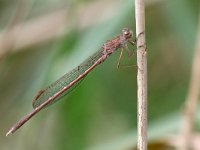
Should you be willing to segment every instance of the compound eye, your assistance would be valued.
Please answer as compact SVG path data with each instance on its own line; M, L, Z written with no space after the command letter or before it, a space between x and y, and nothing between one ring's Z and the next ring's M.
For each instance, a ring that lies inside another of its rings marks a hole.
M124 31L124 34L127 35L130 33L128 31Z
M124 35L128 35L129 33L129 29L128 28L124 28L123 31L123 32Z
M127 39L128 39L132 37L132 31L127 28L124 28L122 31L122 33L126 40Z

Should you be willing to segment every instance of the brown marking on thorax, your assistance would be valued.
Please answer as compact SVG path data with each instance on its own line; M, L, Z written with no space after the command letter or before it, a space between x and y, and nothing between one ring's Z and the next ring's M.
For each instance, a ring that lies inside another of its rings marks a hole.
M106 41L106 42L103 46L104 50L109 51L113 51L121 46L121 43L120 36L115 37L114 39Z

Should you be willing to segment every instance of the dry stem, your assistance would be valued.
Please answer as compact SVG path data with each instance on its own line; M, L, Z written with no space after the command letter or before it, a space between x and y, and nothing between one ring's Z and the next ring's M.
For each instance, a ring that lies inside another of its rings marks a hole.
M200 14L199 17L199 29L196 41L196 46L195 50L193 63L191 73L191 79L189 87L188 95L185 103L185 107L184 111L182 127L181 134L183 139L181 144L179 148L181 150L186 150L190 149L191 141L191 137L194 124L195 117L195 113L197 109L198 100L200 89L200 42L199 44L200 38Z
M145 33L145 13L144 0L135 0L135 13L136 25L137 45L137 58L138 72L137 76L138 90L138 149L141 150L146 150L147 148L147 54L146 50Z

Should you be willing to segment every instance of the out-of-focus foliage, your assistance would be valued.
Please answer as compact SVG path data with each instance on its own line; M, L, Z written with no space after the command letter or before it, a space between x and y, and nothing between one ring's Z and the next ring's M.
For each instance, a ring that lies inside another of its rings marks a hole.
M76 66L100 48L105 41L120 33L123 27L128 27L135 31L134 8L134 2L131 0L105 0L101 1L89 0L15 0L0 0L0 45L0 119L0 149L5 150L15 149L16 150L30 150L34 149L41 150L64 150L62 149L76 150L89 149L94 150L98 149L109 150L125 150L132 146L136 143L137 101L137 85L136 81L137 67L120 68L116 68L119 52L115 53L107 60L88 75L80 85L67 96L63 98L60 102L44 110L26 124L13 135L5 137L6 132L11 125L31 110L31 102L35 95L40 89L45 87L71 69ZM146 33L148 52L148 98L149 136L150 140L158 138L163 138L170 134L179 132L180 122L180 114L187 93L196 35L199 10L199 0L146 0ZM136 63L136 55L129 58L125 52L121 63L131 65ZM12 31L16 26L21 27L14 35ZM49 21L48 18L55 19L55 21ZM31 28L33 24L38 26ZM51 34L53 28L56 31ZM60 24L59 29L55 26ZM38 22L42 20L44 24ZM130 49L135 49L130 46Z

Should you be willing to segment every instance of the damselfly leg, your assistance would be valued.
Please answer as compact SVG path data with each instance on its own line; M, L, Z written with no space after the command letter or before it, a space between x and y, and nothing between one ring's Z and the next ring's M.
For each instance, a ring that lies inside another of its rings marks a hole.
M121 60L124 49L124 47L126 51L127 51L129 58L133 55L137 54L136 53L136 51L131 51L126 43L123 48L122 46L121 50L117 65L117 68L122 67L126 68L129 67L134 67L138 65L121 65ZM135 46L136 42L136 38L135 40L131 41L133 40L128 40L129 43L133 46Z

